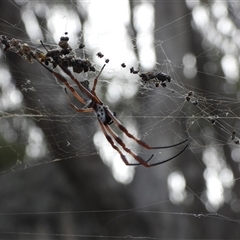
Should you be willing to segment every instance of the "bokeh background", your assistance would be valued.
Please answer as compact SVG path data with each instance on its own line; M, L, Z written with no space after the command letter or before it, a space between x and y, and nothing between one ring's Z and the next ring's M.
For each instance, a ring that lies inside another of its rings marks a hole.
M40 48L39 40L43 40L48 48L56 47L60 37L67 31L73 47L83 41L87 48L78 55L92 60L99 70L104 62L95 56L100 50L110 61L100 79L98 93L110 108L116 110L121 120L130 131L152 144L168 145L189 138L189 148L174 161L149 169L142 167L125 167L118 155L105 142L94 117L78 115L70 107L63 89L50 73L36 63L30 64L12 52L1 52L0 97L0 162L1 166L0 187L0 239L7 239L171 239L239 239L240 205L238 188L240 152L238 143L239 129L239 23L240 2L232 1L117 1L19 1L5 0L0 2L0 33ZM163 88L150 90L136 83L136 77L126 73L119 65L123 62L142 71L162 70L173 77L172 87L176 93L172 95ZM194 101L186 102L187 91L194 91ZM158 112L167 118L154 121L150 116L157 116ZM135 144L127 142L132 150L138 150ZM95 73L80 77L94 79ZM172 149L166 156L172 155L177 152Z

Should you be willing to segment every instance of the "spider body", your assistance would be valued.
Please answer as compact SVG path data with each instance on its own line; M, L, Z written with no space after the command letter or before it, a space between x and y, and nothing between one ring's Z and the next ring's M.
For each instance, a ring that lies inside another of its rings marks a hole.
M112 118L109 116L108 112L109 112L111 111L107 108L109 107L103 106L105 105L96 104L93 109L94 109L95 112L98 120L103 124L105 125L108 124L106 125L111 125L113 122ZM113 114L115 116L117 115L114 113L110 113Z
M85 102L86 103L84 107L87 108L92 108L94 111L97 117L97 118L101 123L111 125L113 122L111 118L108 113L109 112L115 116L116 116L116 113L109 110L109 108L101 103L97 103L90 98L89 97L85 92L81 91L81 96ZM83 81L80 82L80 84L86 88L86 90L90 92L91 91L89 87L89 81L87 80ZM74 106L72 106L75 110L80 109L76 107L76 106L72 104Z

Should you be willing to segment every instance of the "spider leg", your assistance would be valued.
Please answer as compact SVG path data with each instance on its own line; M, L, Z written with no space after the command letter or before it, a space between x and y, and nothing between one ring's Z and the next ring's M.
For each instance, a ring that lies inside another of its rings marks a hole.
M72 92L77 99L84 104L85 104L84 101L69 84L65 78L60 74L54 71L41 62L32 52L31 56L39 63L50 72L59 80L65 84ZM76 83L80 90L87 94L91 99L100 104L102 104L101 100L95 95L93 94L80 83L73 75L69 69L62 67L59 63L58 65L72 80ZM73 93L73 89L78 96L78 97ZM81 100L79 99L81 98Z
M146 166L144 167L148 167L148 166L147 162L151 160L154 155L153 153L150 158L146 161L141 158L141 157L137 155L128 148L126 146L120 137L118 137L114 131L107 125L104 125L106 129L115 140L118 144L120 144L125 151L130 154L133 158L139 162L139 164L135 164L135 165L139 165L140 164Z
M72 80L76 83L80 90L87 94L89 98L90 98L94 101L99 104L102 104L101 100L95 95L83 86L73 75L69 69L65 68L60 65L59 66Z
M126 157L121 151L114 143L114 142L109 134L108 135L106 128L105 130L106 125L104 125L99 119L98 121L103 132L105 136L109 143L111 144L112 148L113 148L118 152L122 159L125 164L129 166L134 166L142 164L146 163L145 162L144 160L140 161L143 163L138 162L140 163L129 163L127 159L126 158ZM153 154L147 161L147 162L150 161L153 156Z
M105 63L102 68L96 78L95 77L93 88L91 92L82 85L73 75L70 70L64 67L60 64L58 63L57 65L75 82L81 91L85 92L88 96L90 98L96 102L96 103L101 104L102 104L101 100L99 99L95 93L95 89L97 84L98 78L101 74L103 70L106 65ZM32 54L33 57L47 69L51 71L55 76L55 72L50 69L43 64ZM41 44L47 52L49 52L48 50L43 43L43 42L41 39L40 42ZM61 81L60 78L59 80Z
M44 49L48 52L50 52L48 50L43 43L43 41L41 39L40 42Z
M94 80L93 89L92 87L91 93L95 95L96 96L95 90L97 85L98 79L106 65L107 64L104 64L96 78Z
M45 65L41 62L33 55L32 55L37 62L38 62L51 73L68 88L79 101L85 105L86 104L83 98L79 96L79 95L76 91L67 81L62 75L54 71Z
M185 151L185 150L188 146L188 143L182 150L172 157L162 161L150 164L147 163L151 160L147 160L146 163L148 167L151 167L165 163L175 158Z
M79 108L71 102L70 98L67 92L67 90L65 87L65 91L68 97L70 104L70 105L75 111L83 113L89 113L94 111L93 108L84 108L86 109L82 108Z
M144 160L139 156L134 153L129 149L128 149L124 143L115 133L108 125L104 125L106 129L112 136L118 144L120 144L124 150L128 153L135 159L140 163L134 165L144 165L146 167L150 167L162 164L167 162L175 158L181 154L188 146L188 144L178 153L172 157L162 161L156 163L150 164L147 163L153 158L154 154L147 160L146 161Z
M175 147L184 143L188 141L188 139L185 140L175 144L171 145L164 146L158 147L153 147L149 145L143 141L137 138L130 133L128 131L120 122L106 107L105 109L106 111L109 116L121 131L122 131L130 138L137 142L138 144L147 149L163 149Z

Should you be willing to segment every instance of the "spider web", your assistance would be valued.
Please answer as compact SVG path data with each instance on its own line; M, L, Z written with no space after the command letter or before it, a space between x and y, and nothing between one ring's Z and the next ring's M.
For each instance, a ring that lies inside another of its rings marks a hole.
M169 200L164 200L157 195L150 200L136 191L135 198L140 207L124 210L120 208L107 218L105 228L128 215L138 214L149 215L152 220L155 214L165 217L183 219L207 219L206 222L225 220L234 231L239 222L236 214L239 210L239 200L233 188L238 183L239 171L235 169L239 160L239 101L236 95L238 74L230 74L235 72L233 52L237 48L237 44L229 40L227 46L231 46L233 50L227 52L223 43L219 48L216 42L211 42L211 36L203 40L203 49L196 55L186 52L181 60L176 57L169 51L169 46L181 36L188 32L190 27L189 14L193 16L192 22L200 35L204 34L204 27L196 21L199 14L213 14L217 23L219 12L229 11L233 14L231 7L227 8L225 2L205 6L189 4L190 13L173 20L166 19L167 23L159 28L155 28L148 23L155 36L162 35L168 30L179 29L173 35L160 38L154 41L148 38L149 32L140 32L138 37L126 37L117 22L115 26L119 33L116 38L112 38L106 28L96 32L96 20L91 19L93 27L86 24L83 30L81 25L73 24L79 7L78 3L71 2L68 10L62 5L52 6L51 10L55 13L56 19L49 19L49 29L43 27L46 37L45 44L48 49L56 48L59 39L67 31L71 45L79 56L92 60L99 72L106 58L110 59L99 79L97 94L108 107L117 113L117 117L130 132L151 145L164 146L174 144L188 138L189 144L188 150L180 156L175 165L162 166L162 170L153 170L155 175L157 171L161 171L162 177L155 178L161 181L166 177L165 186L161 182L161 188L168 186ZM117 153L109 145L99 128L94 114L78 114L71 108L63 86L38 63L30 64L15 53L2 53L1 68L2 81L1 110L0 126L1 140L0 150L2 173L9 170L16 172L34 166L53 163L59 161L69 161L77 157L80 161L86 156L89 164L95 164L95 157L99 155L111 170L116 180L127 184L132 183L136 169L125 167ZM44 38L36 33L32 35L27 26L33 8L36 14L41 5L45 6L43 1L29 3L24 6L11 2L13 7L20 9L26 30L20 27L21 20L15 25L1 18L1 26L20 30L21 34L16 36L6 32L1 32L9 38L18 38L33 48L42 48L38 40ZM171 77L171 81L157 87L155 82L141 80L140 73L148 71L167 73ZM205 178L206 188L202 191L187 181L190 174L180 166L189 166L196 172L200 169L204 174L196 173L196 177ZM141 148L134 142L124 136L116 127L111 125L130 149L147 159L152 153ZM161 161L178 153L181 147L165 151L154 151L153 161ZM186 210L177 210L170 207L171 202L177 206L191 205L192 201L202 205L207 212ZM78 76L79 80L89 79L91 83L98 73L84 73ZM51 212L60 215L73 214L91 214L87 211ZM103 238L99 235L92 235L75 234L80 238ZM62 28L54 31L53 23L62 19ZM145 5L144 15L148 16L148 11L153 11L150 3ZM53 237L76 236L72 233L68 235L48 234L49 238ZM232 63L230 72L224 65L224 59ZM223 30L219 32L223 41L229 37ZM220 210L225 203L230 210L221 214ZM112 235L103 237L113 238L128 238L127 234L123 236ZM141 8L135 7L135 16L143 14ZM197 62L204 63L204 71L198 70ZM141 236L141 238L158 239L158 233L152 236ZM83 5L82 11L92 11L90 5ZM85 49L77 49L83 40L87 43ZM140 185L147 178L136 176ZM129 70L132 67L140 72L132 75ZM100 25L105 25L112 16L108 16ZM95 55L100 51L105 55L100 59ZM203 235L203 238L213 238L218 235ZM148 190L146 194L153 194L154 190ZM36 213L48 216L49 212ZM69 92L71 100L78 105ZM36 237L45 236L35 232ZM107 215L108 211L102 210L102 214ZM12 58L18 58L18 62L13 62ZM98 21L103 13L99 11ZM156 50L156 55L151 53L152 49ZM213 70L222 67L222 71ZM126 63L125 69L120 65ZM139 25L143 24L138 17ZM141 168L140 173L146 174ZM128 156L129 161L135 161ZM137 61L136 54L141 60ZM25 231L18 234L27 234ZM222 234L223 239L228 238ZM220 10L216 11L217 6Z

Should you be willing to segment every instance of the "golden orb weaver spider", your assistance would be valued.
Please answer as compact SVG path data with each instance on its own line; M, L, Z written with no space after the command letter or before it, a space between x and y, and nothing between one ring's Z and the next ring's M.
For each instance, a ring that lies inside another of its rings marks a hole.
M119 154L126 165L131 166L142 165L146 167L151 167L165 163L179 156L188 147L188 143L175 155L167 159L165 159L159 162L149 163L154 155L153 153L149 159L145 160L130 149L126 145L118 135L113 131L109 125L113 123L129 138L132 139L142 147L149 150L154 149L166 149L175 147L183 144L187 142L187 139L178 143L172 145L155 147L149 145L145 142L132 135L120 122L116 117L116 115L106 106L103 103L98 97L95 91L98 81L98 79L106 65L104 64L94 81L92 89L82 82L79 82L68 68L68 67L72 67L74 72L79 73L83 71L85 72L90 71L95 71L95 69L88 60L79 59L74 56L68 56L72 49L68 44L68 37L61 37L59 45L63 50L53 50L49 51L44 45L42 41L40 42L47 52L47 55L38 50L34 53L27 44L21 44L21 41L17 39L8 40L5 36L1 35L1 42L5 47L4 51L11 49L18 53L21 56L25 58L31 63L33 58L57 78L61 82L66 86L65 91L70 90L75 98L84 105L84 108L79 108L70 102L71 107L76 111L82 113L88 113L95 112L99 124L103 133L110 144ZM59 66L65 74L67 74L75 83L78 87L81 94L78 93L68 82L64 76L48 67L50 62L54 68ZM132 156L138 163L130 163L115 142L119 144L125 152ZM109 62L106 59L105 63Z
M114 113L106 106L103 103L96 94L95 90L97 85L98 79L102 72L106 64L104 64L96 78L94 80L93 88L91 89L85 86L75 78L69 69L65 68L60 65L59 66L77 85L81 93L85 95L88 100L83 99L71 85L67 81L62 75L54 71L36 59L40 64L44 67L66 86L66 88L70 90L76 99L83 103L85 108L79 108L72 103L70 103L71 107L76 111L82 113L86 113L95 112L97 119L102 131L105 136L107 140L111 145L119 154L121 158L126 165L131 166L142 165L146 167L150 167L158 165L169 161L175 158L181 154L188 146L187 143L182 150L178 153L172 157L159 162L148 164L154 155L153 153L150 158L146 160L136 154L127 147L120 137L113 131L109 125L113 123L124 133L130 138L137 142L141 146L147 149L161 149L172 148L187 142L187 139L181 142L171 145L167 146L153 147L149 145L143 141L137 138L130 133L128 131L120 122L116 117ZM133 157L138 163L129 163L126 157L119 148L114 142L113 139L121 146L123 150Z

